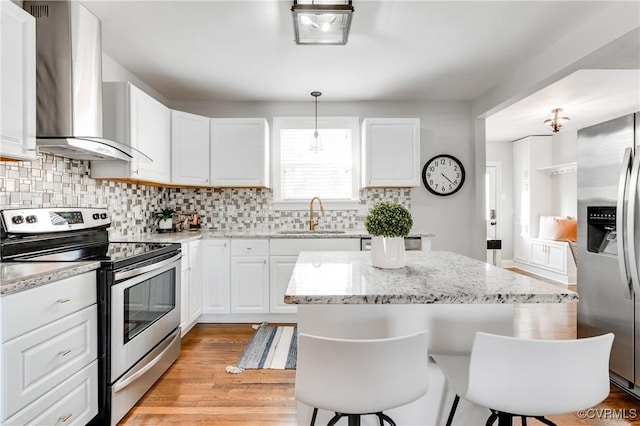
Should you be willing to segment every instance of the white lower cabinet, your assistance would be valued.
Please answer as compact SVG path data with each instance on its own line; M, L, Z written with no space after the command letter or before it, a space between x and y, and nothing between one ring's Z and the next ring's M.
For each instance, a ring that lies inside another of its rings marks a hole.
M231 313L241 314L269 313L269 276L268 253L268 240L231 240L231 247Z
M275 313L296 313L297 309L296 305L288 304L284 303L284 295L288 286L291 276L297 260L298 255L290 255L286 256L270 256L270 312Z
M534 239L530 239L530 253L529 260L532 264L554 270L561 273L567 273L567 254L568 248L566 242L554 242Z
M534 238L530 238L528 246L528 262L517 261L516 266L521 269L559 281L563 283L571 284L576 282L577 270L575 262L568 243L564 241L558 241Z
M40 425L44 426L57 425L86 425L98 412L98 399L97 390L98 386L97 373L97 360L94 360L91 364L84 368L15 415L1 424L12 425Z
M181 267L181 313L180 317L181 327L181 335L184 336L196 323L202 312L202 280L203 274L201 248L202 240L196 240L187 243L183 243L181 248L182 252Z
M89 272L0 298L1 328L2 345L0 351L0 424L85 424L97 414L97 324L96 271Z
M360 251L360 238L282 238L262 239L240 238L229 240L207 239L202 240L201 254L203 275L202 282L202 315L200 321L210 322L251 321L295 321L296 305L284 304L284 296L292 275L300 251Z
M231 313L230 302L230 245L229 240L219 240L211 239L209 240L203 240L201 252L203 277L202 278L202 314L227 314Z
M270 260L270 313L297 313L297 305L284 303L284 296L292 275L299 253L303 251L360 251L360 238L284 238L282 239L271 239L269 248Z

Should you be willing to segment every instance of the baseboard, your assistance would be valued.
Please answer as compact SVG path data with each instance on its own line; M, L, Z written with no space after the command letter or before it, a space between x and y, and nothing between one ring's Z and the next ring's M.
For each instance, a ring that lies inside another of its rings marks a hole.
M202 314L197 321L199 323L259 323L263 322L276 323L293 323L297 322L297 314Z
M513 268L515 267L515 263L514 260L502 260L502 264L501 267L504 268Z
M566 275L558 273L534 266L523 262L515 261L512 267L517 268L536 275L556 281L561 284L566 285L572 284L576 284L577 280L576 274L572 274Z

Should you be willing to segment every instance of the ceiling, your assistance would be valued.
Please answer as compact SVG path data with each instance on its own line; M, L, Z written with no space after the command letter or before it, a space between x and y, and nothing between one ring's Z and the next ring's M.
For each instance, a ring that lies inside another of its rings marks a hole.
M223 100L238 101L284 101L309 100L311 90L322 90L324 101L382 101L415 100L472 101L513 74L520 64L544 50L611 6L609 1L566 1L558 2L524 1L395 1L353 0L355 10L349 41L346 46L299 46L294 43L290 8L293 1L266 0L130 1L83 0L84 4L102 20L103 48L106 53L171 101ZM489 140L527 136L523 129L538 134L545 132L540 123L552 107L565 107L572 118L571 124L578 123L579 100L590 106L597 98L620 102L605 88L601 94L592 91L610 78L603 74L594 81L581 76L569 79L563 89L549 88L502 111L488 121ZM551 100L556 93L563 93L563 98Z
M487 142L507 142L531 135L552 135L551 129L542 123L549 116L553 108L562 108L564 114L570 118L561 131L576 130L633 112L640 111L640 70L580 70L501 110L486 119Z

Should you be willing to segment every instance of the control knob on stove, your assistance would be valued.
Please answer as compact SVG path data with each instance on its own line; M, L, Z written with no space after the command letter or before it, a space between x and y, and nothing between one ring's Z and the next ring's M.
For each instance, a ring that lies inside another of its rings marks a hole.
M94 220L98 220L100 218L100 214L98 213L94 213L92 216L92 217Z
M107 219L108 215L105 213L101 213L100 216L101 219Z
M26 217L26 222L32 224L37 222L37 216L33 215L30 215Z
M16 216L12 217L12 222L15 224L21 224L25 221L24 220L23 216Z

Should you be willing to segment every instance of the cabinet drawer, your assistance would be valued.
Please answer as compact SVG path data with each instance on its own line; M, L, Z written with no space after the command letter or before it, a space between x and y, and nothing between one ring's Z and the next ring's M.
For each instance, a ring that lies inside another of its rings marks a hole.
M13 425L85 425L98 414L98 404L97 395L98 391L97 376L97 360L96 360L25 408L2 424Z
M231 256L268 256L269 252L269 241L265 239L246 239L241 240L231 240Z
M35 288L6 296L0 298L0 309L2 320L2 342L8 341L27 332L34 330L86 307L96 303L96 272L92 271Z
M97 358L97 305L87 308L3 344L1 395L3 417L14 414L77 372Z

